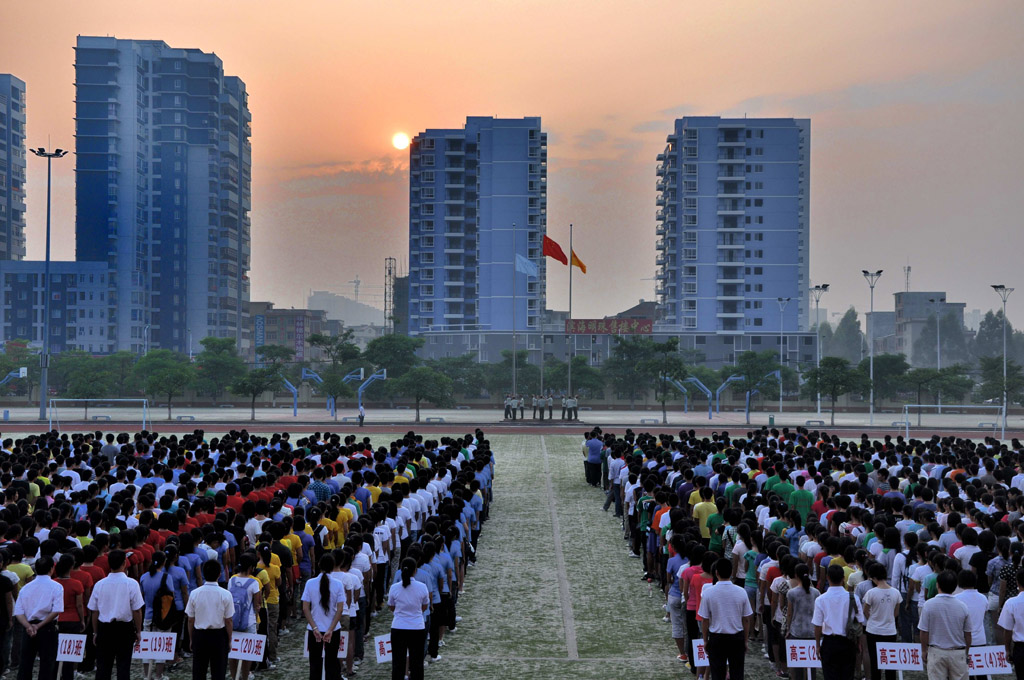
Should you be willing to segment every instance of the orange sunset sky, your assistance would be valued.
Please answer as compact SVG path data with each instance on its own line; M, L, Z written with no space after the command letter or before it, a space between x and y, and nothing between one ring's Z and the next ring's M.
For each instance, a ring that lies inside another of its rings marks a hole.
M811 117L811 282L833 284L822 305L836 312L852 304L866 310L868 291L859 270L884 268L875 308L891 308L891 292L903 289L902 266L913 265L912 289L948 289L949 299L982 310L997 307L989 283L1016 285L1020 291L1010 299L1010 318L1024 324L1022 167L1024 159L1024 3L1017 1L970 2L609 1L298 1L3 0L0 16L0 68L27 81L28 144L74 147L74 45L77 34L163 40L173 46L217 52L227 73L247 82L253 119L252 298L301 307L310 288L352 294L348 281L358 275L366 284L359 297L376 303L386 255L407 261L407 154L390 146L393 133L460 125L467 115L540 116L549 135L549 236L566 243L570 221L576 225L575 244L590 273L573 281L577 316L603 316L654 296L655 159L675 118L685 114ZM74 254L73 160L54 166L54 257L71 260ZM42 258L45 208L45 162L29 158L28 257ZM565 268L550 267L548 305L565 309Z

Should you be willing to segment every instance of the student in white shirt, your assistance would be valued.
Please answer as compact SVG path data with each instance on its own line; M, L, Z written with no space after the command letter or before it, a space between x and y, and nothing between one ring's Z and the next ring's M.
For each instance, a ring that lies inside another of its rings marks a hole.
M388 598L388 605L394 616L391 623L392 661L392 680L403 680L406 676L406 656L408 655L408 677L412 680L422 680L426 637L425 614L430 607L430 594L427 586L413 578L418 568L416 560L410 557L401 562L401 580L390 587Z
M340 622L344 609L345 594L342 586L337 580L330 578L335 565L333 556L325 554L318 563L320 574L307 581L302 595L303 613L307 623L307 631L310 666L309 680L320 680L323 674L328 678L338 678L341 672L338 651L341 633Z

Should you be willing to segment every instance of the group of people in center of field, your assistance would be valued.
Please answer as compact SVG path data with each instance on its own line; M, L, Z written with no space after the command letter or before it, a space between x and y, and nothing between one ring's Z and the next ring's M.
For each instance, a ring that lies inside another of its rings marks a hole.
M526 396L507 394L503 400L504 412L504 419L512 421L525 420L528 406L532 408L532 419L543 421L546 417L549 421L554 419L554 409L556 398L550 394L546 395L534 395L528 398ZM577 421L579 417L579 400L577 396L560 396L561 408L561 420L570 420Z
M628 430L620 436L597 429L586 433L582 447L586 481L604 492L603 510L620 518L629 556L642 561L644 579L659 586L665 597L665 619L678 650L677 658L700 678L742 680L746 662L760 654L778 677L801 680L808 669L787 666L787 639L814 642L825 680L896 679L896 671L878 669L876 650L881 642L918 642L929 680L967 680L969 648L1001 644L1019 679L1024 680L1024 451L1021 442L934 436L927 439L882 438L845 441L825 432L764 428L733 438L727 431L698 439L693 431L655 435ZM693 641L703 642L709 665L695 664Z
M310 680L337 680L356 673L364 658L372 620L389 612L394 680L423 678L425 664L441 662L445 637L458 631L457 607L492 500L494 456L481 429L462 437L427 440L414 432L376 447L367 438L320 432L293 441L288 432L263 437L243 430L208 439L202 429L181 437L147 432L114 434L49 432L19 439L3 439L0 455L0 572L0 674L16 669L17 680L56 680L58 639L60 633L87 633L84 661L63 663L62 680L95 671L96 680L130 680L133 649L144 631L163 631L175 636L176 659L168 663L146 663L146 678L161 680L166 672L191 664L192 679L243 680L276 666L282 645L308 646ZM261 664L228 661L229 642L234 632L266 635L266 653ZM287 637L301 625L304 635ZM341 640L348 651L339 659Z

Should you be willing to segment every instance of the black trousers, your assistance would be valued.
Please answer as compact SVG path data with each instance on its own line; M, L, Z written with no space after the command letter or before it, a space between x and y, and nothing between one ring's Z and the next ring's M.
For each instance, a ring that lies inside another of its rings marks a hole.
M117 674L117 680L131 680L131 663L136 637L136 632L134 622L111 622L107 623L99 622L96 646L96 680L110 680L116 662Z
M844 636L829 635L831 636L823 636L821 644L821 656L822 672L824 680L852 680L855 672L856 648L855 643Z
M443 599L438 604L434 604L429 621L430 621L428 644L428 653L431 658L439 656L439 644L440 626L445 624L448 621L447 614L444 609L445 603Z
M230 644L225 627L217 629L195 629L192 641L193 659L192 680L206 680L208 668L211 680L225 680L228 664L227 654Z
M338 657L338 651L340 643L340 637L343 631L334 631L329 642L325 645L321 642L317 642L312 631L306 631L308 639L310 669L309 674L310 680L321 680L322 675L328 679L339 678L341 673L340 661ZM356 635L361 635L361 631L356 631Z
M1012 657L1017 680L1024 680L1024 642L1013 642Z
M706 653L707 652L712 680L725 680L728 666L728 673L730 680L743 680L745 649L742 632L733 634L709 633Z
M40 662L39 680L55 680L57 665L56 659L58 646L58 628L56 622L52 622L38 630L34 636L25 634L22 641L21 656L17 678L21 680L31 680L33 676L33 667L37 656Z
M406 665L405 659L408 653L409 680L423 680L424 666L425 629L415 630L396 629L392 628L391 633L392 661L392 680L404 680Z
M866 636L871 674L871 680L880 680L881 676L881 672L877 666L877 642L895 642L898 638L896 634L888 635L876 635L866 632ZM893 670L887 670L885 673L886 680L897 680L898 672Z
M80 622L58 622L58 630L59 634L82 634L84 630L84 625ZM73 680L78 664L70 662L64 662L61 674L61 680Z

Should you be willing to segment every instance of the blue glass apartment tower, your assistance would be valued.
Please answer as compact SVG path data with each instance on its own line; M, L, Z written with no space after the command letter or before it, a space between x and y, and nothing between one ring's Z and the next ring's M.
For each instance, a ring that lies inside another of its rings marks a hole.
M234 337L241 350L249 343L248 322L250 244L251 119L244 82L226 74L218 56L193 49L175 49L160 41L139 41L79 36L76 49L76 260L108 263L111 308L107 336L109 350L142 351L145 346L188 352L189 338Z
M803 119L687 117L677 120L665 150L657 158L657 291L661 327L666 330L729 334L793 332L808 329L810 120ZM778 298L791 298L780 318Z
M545 262L540 250L546 229L547 145L540 118L507 119L468 117L464 129L429 129L413 138L410 151L410 251L409 334L462 331L503 333L518 330L536 329L545 306ZM528 259L537 268L538 277L515 272L515 296L512 288L516 253Z
M25 83L13 75L0 74L0 260L22 260L25 255L25 207L26 155L25 132L26 119L25 96Z

